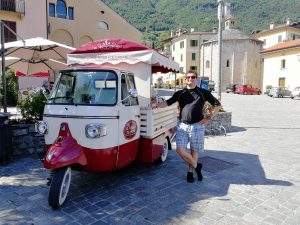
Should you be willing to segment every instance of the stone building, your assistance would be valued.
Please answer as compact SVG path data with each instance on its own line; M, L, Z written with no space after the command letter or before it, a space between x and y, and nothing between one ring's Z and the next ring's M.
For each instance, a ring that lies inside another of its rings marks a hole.
M222 85L221 90L224 91L229 84L251 84L261 88L262 85L262 62L260 53L262 49L263 42L257 39L251 38L235 27L235 17L230 16L225 19L225 27L222 37L223 42L221 67L222 73ZM210 79L218 83L218 44L217 35L214 38L202 44L201 52L200 71L201 76L206 76Z

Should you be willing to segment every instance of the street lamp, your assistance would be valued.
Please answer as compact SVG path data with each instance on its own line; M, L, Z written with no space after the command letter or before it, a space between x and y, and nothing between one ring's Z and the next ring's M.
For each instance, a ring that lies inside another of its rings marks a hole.
M4 113L7 113L7 98L6 85L6 81L5 64L5 45L4 47L5 43L4 37L5 39L4 31L4 27L21 39L25 47L25 41L16 33L1 20L0 21L0 37L1 47L0 51L1 55L1 66L0 64L2 74L2 78L3 96L3 105Z
M218 94L221 101L222 82L222 45L222 26L224 15L224 0L218 0L218 18L219 22L218 29Z

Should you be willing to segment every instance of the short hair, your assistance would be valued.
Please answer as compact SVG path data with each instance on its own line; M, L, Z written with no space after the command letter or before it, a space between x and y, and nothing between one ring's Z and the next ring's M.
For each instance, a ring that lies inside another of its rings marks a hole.
M186 76L190 73L194 74L197 78L198 76L198 75L196 71L194 70L190 70L184 75Z

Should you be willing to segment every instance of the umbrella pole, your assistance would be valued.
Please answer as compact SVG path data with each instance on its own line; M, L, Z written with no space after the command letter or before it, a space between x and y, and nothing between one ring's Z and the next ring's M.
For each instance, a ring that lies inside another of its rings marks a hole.
M5 64L5 54L4 37L4 26L3 21L0 21L1 33L1 47L2 67L2 77L3 95L3 105L4 113L7 113L7 106L6 89L6 81Z

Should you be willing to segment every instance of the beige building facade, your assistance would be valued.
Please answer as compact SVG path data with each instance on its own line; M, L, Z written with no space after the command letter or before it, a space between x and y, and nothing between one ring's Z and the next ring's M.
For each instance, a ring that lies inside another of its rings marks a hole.
M300 79L296 72L299 70L300 62L300 22L295 22L291 19L287 19L286 23L281 25L276 25L275 23L271 23L269 29L261 31L255 34L255 37L264 42L263 46L264 50L262 51L263 61L263 85L262 87L265 92L267 86L271 86L275 87L277 86L286 87L290 90L297 86L300 86Z
M273 21L270 25L269 29L268 29L261 31L257 31L257 33L253 36L257 39L261 40L263 43L263 48L266 49L283 42L286 41L290 41L295 40L300 38L300 24L299 22L295 22L294 23L292 19L287 19L286 24L276 25Z
M34 37L40 37L47 38L47 27L46 12L47 14L46 1L44 0L0 0L0 19L9 27L23 39L26 39ZM37 87L41 86L43 82L46 78L40 77L19 77L19 88L20 90L33 87ZM4 30L5 42L9 42L18 40L19 38L13 33L6 28Z
M221 90L225 91L226 87L231 84L250 84L258 87L262 87L262 62L260 52L262 49L262 42L256 39L249 37L241 31L235 28L235 19L232 17L228 17L225 23L225 29L222 33L222 60L221 64L222 78L222 85ZM200 74L209 77L209 79L215 81L218 85L218 41L216 37L203 44L201 51L201 62L200 66L201 70Z
M105 38L123 38L132 40L140 43L142 38L142 33L134 27L100 0L47 0L48 16L48 38L54 41L62 43L76 48L85 43Z
M279 86L286 87L290 90L292 90L296 87L300 86L300 78L299 74L300 62L300 39L296 39L298 40L289 41L281 43L266 49L262 51L262 53L264 60L264 70L263 87L265 92L266 86L270 85L274 87Z
M216 36L216 31L210 32L195 32L192 28L190 32L185 31L181 28L174 33L176 34L171 33L171 37L164 41L164 54L171 58L175 61L180 64L180 73L176 75L177 85L182 86L184 85L184 81L183 77L186 72L190 70L196 71L201 77L201 57L200 52L201 54L201 48L202 44L206 42L210 39ZM164 80L165 83L170 83L173 87L175 84L175 74L170 75L165 77Z
M18 37L7 29L5 29L5 42L9 42L19 40L20 38L25 39L36 37L41 37L45 38L74 47L78 47L83 44L92 41L105 38L126 38L140 43L142 38L142 33L106 5L101 0L11 0L0 0L0 19L16 33L20 36ZM23 89L40 86L46 78L32 77L19 77L19 88ZM51 71L51 80L54 80L55 76Z
M0 0L0 19L16 33L22 38L25 39L35 37L41 37L46 38L47 34L47 27L46 12L47 12L45 0ZM15 40L19 39L12 33L9 30L5 29L5 42L15 41Z

